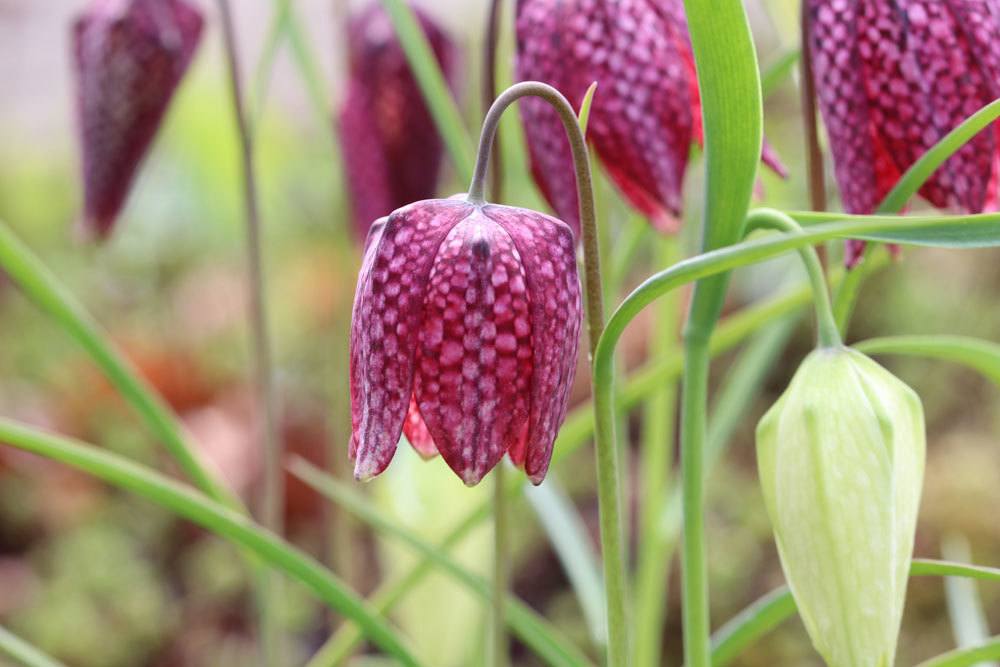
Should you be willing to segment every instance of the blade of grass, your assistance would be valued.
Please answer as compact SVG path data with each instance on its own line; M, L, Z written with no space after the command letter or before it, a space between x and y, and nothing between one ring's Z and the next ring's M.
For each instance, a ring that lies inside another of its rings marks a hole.
M439 568L485 601L489 601L491 597L490 584L483 578L466 570L439 549L378 512L366 500L347 485L338 481L300 457L293 457L288 470L296 477L322 495L346 509L376 530L398 539L434 562ZM573 666L590 664L586 657L567 641L542 617L512 595L507 598L507 613L510 629L550 665Z
M0 265L7 274L40 309L52 318L57 325L80 344L126 401L132 406L192 482L213 499L234 509L243 509L240 502L203 463L184 433L179 421L170 408L128 360L110 343L110 338L49 270L14 234L6 225L0 222Z
M62 663L50 657L33 645L4 628L0 625L0 655L4 655L13 660L24 667L65 667Z
M969 667L980 664L985 660L996 659L1000 658L1000 635L976 647L958 649L923 662L917 667Z
M635 667L656 667L661 664L662 630L665 615L668 577L672 561L664 556L658 528L662 499L667 493L674 453L677 392L676 381L667 381L647 399L643 409L640 451L640 506L636 572L633 582L635 635L633 645ZM654 322L649 338L649 359L669 358L680 352L679 323L681 315L680 294L661 300L654 311ZM676 238L659 239L656 266L669 266L681 258L680 248Z
M473 141L464 123L462 116L430 46L411 9L404 0L379 0L390 17L406 56L423 94L424 100L449 153L460 182L470 182L473 172Z
M770 592L746 608L716 632L713 638L712 667L724 667L749 647L794 614L796 609L793 597L787 587L783 586ZM910 576L956 576L1000 583L1000 569L952 562L923 559L914 559L911 565ZM973 664L981 659L995 656L981 656L971 663L925 663L919 667L938 667Z
M762 97L766 99L787 79L794 70L801 56L801 51L797 49L785 53L761 73L761 83Z
M250 551L279 570L301 582L334 610L357 623L369 639L387 653L409 667L419 667L420 663L394 631L368 605L333 574L303 552L256 524L244 515L215 502L199 493L152 470L87 444L27 427L11 420L0 418L0 442L65 464L147 499Z
M265 110L278 52L286 38L291 48L293 58L303 80L317 119L328 134L332 131L329 117L330 107L315 56L312 52L301 27L300 21L292 0L274 0L272 13L263 49L256 66L254 75L255 89L251 127L256 130Z
M983 609L982 603L974 580L955 577L944 577L944 586L948 611L957 647L964 649L975 648L990 639L988 624ZM968 541L962 534L952 533L946 535L942 541L941 548L942 556L950 560L967 561L971 559L971 549ZM981 662L976 667L997 667L997 662Z
M553 473L546 479L546 483L538 486L524 485L524 494L534 509L560 561L580 604L592 639L597 646L604 646L607 641L607 631L603 582L600 561L587 529L579 513Z
M912 356L947 361L963 365L976 371L1000 387L1000 345L992 342L963 336L939 335L941 336L894 336L866 340L853 345L859 350L868 354L891 354Z

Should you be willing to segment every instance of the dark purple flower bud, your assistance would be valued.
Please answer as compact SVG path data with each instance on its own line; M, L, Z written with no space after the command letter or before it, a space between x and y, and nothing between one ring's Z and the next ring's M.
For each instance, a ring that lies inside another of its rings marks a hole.
M203 20L198 10L182 0L94 0L74 23L73 50L77 88L77 116L81 136L84 190L84 224L89 232L106 237L122 208L138 169L159 127L175 90L190 63L201 36Z
M809 0L811 31L809 42L818 99L829 137L844 208L850 213L871 214L905 171L933 145L983 105L1000 96L1000 5L994 0ZM935 207L975 213L995 206L999 161L996 128L992 126L977 135L935 172L919 192ZM864 244L849 241L848 264L857 262Z
M626 199L663 233L677 230L682 206L683 180L692 143L702 141L700 97L682 0L519 0L517 10L517 79L542 81L558 88L578 111L588 88L595 80L599 84L592 106L587 134L609 175ZM558 216L580 230L572 159L557 114L542 100L531 98L520 102L534 179ZM784 176L784 170L773 151L765 147L763 161Z
M424 457L438 452L466 484L474 485L508 453L537 485L547 472L557 431L564 418L575 371L582 312L573 233L563 222L534 211L487 204L482 206L454 199L420 201L375 222L369 236L354 303L351 340L352 458L356 461L355 476L364 480L376 476L390 464L402 432Z
M387 13L376 3L351 21L349 33L349 78L346 96L339 115L339 130L354 227L359 239L364 238L373 221L411 202L432 198L436 192L443 156L442 142ZM423 13L415 11L419 22L446 77L452 81L458 64L456 49L449 37Z

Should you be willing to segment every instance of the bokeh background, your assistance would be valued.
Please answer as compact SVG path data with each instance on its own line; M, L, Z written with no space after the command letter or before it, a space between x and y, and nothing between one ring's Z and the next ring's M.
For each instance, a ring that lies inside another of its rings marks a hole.
M84 241L75 226L81 199L68 52L69 25L82 0L0 0L0 217L25 240L91 311L180 414L205 457L251 502L259 486L262 461L255 444L246 328L238 154L214 3L201 1L209 20L205 39L141 173L113 239L101 246ZM0 447L0 622L74 667L246 666L255 660L253 605L247 577L232 547L158 508L47 461ZM332 109L316 109L286 48L280 51L265 95L256 70L274 8L269 0L240 0L235 7L243 62L253 104L265 231L268 290L283 412L282 431L288 450L346 478L347 400L346 341L359 252L351 234L331 113L342 92L344 58L341 19L354 8L324 0L295 2ZM997 388L969 371L931 361L888 359L886 363L922 395L928 416L929 460L917 544L918 556L941 557L944 542L969 548L968 557L981 564L1000 566L1000 414ZM154 440L79 348L8 284L0 280L0 413L95 443L163 470L175 472ZM716 626L783 581L756 479L752 436L757 417L776 399L811 343L812 327L804 316L784 353L774 363L708 483L712 614ZM958 333L1000 341L1000 251L910 250L865 286L850 339L897 333ZM363 593L413 563L413 553L349 520L290 478L286 501L289 538L328 563ZM401 605L394 617L430 664L442 667L481 663L486 617L478 602L450 580L434 574ZM425 537L436 539L489 492L487 488L466 489L439 461L423 463L403 447L387 474L363 489L381 509ZM586 646L587 626L565 572L530 504L517 503L514 588L528 603ZM788 209L807 207L797 85L792 76L766 102L766 131L791 171L786 183L763 174L763 202ZM941 579L912 580L900 647L900 664L912 664L955 645ZM458 99L473 130L477 129L482 32L486 9L484 0L427 0L422 6L449 29L466 53ZM297 586L287 585L281 603L289 664L301 664L339 623ZM784 0L748 0L764 68L797 45L794 3ZM738 660L739 666L820 665L798 620L792 620ZM592 453L589 446L549 474L571 496L594 537L597 529ZM792 258L744 271L732 289L730 309L763 298L802 276ZM509 203L545 208L527 175L515 114L508 114L504 144ZM677 564L667 589L668 615L663 637L667 664L681 664ZM472 534L456 552L468 568L487 573L491 552L488 526ZM625 364L640 364L650 337L677 335L644 323L629 333ZM604 183L603 208L615 235L630 216ZM991 626L1000 629L1000 587L983 585L979 591ZM688 220L698 220L699 160L695 155L687 186ZM652 268L650 253L641 252L626 281L632 286ZM511 63L512 39L508 7L500 63ZM447 171L441 194L464 189ZM728 354L713 367L721 381L733 357ZM585 373L580 373L574 400L586 401ZM516 664L536 665L528 653L515 647ZM696 233L689 223L683 242L693 249ZM632 437L642 429L638 413L629 423ZM359 654L357 665L376 660Z

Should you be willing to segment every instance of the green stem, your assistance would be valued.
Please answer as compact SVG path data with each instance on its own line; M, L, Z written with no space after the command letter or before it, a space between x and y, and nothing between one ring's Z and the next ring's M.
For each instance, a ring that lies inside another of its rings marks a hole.
M646 401L642 419L640 532L635 583L635 666L640 667L655 667L661 664L662 634L666 608L667 586L670 562L661 551L662 542L659 538L661 509L666 495L673 454L676 400L676 382L667 382ZM678 349L677 330L680 303L678 298L667 298L657 305L654 324L650 333L649 356L651 360L668 358ZM679 259L679 245L675 237L659 239L657 266L670 266Z
M223 41L229 73L231 100L240 142L247 259L247 284L249 300L249 320L255 381L256 407L259 412L260 441L263 458L263 483L259 509L263 525L277 535L283 533L284 493L282 462L283 444L279 435L279 413L278 400L273 387L273 364L267 316L262 242L253 145L241 82L235 31L229 0L217 0L223 31ZM264 665L279 665L282 661L280 622L277 616L277 601L281 596L280 579L273 575L263 575L259 592Z
M65 667L62 663L50 657L34 646L0 626L0 655L4 655L14 660L25 667Z
M541 82L521 82L509 88L497 98L485 118L474 172L467 200L476 203L484 202L485 179L494 135L503 111L520 98L531 95L543 99L553 107L559 115L570 143L577 183L584 261L584 294L587 306L588 334L592 361L604 327L602 287L598 233L595 211L592 177L586 141L572 106L558 90ZM620 496L620 480L617 449L612 426L610 435L606 432L596 440L596 450L601 541L604 566L609 634L608 661L611 665L626 665L629 661L626 612L626 574L624 540Z
M419 662L391 628L371 608L332 573L309 556L255 523L245 516L209 499L186 486L169 479L154 471L97 448L71 439L42 432L7 419L0 419L0 442L65 464L154 502L222 537L245 548L302 583L333 609L358 623L373 643L405 665L419 667Z
M482 89L482 108L487 109L493 102L496 95L496 63L500 26L500 17L502 10L502 0L490 0L484 43ZM498 148L492 154L490 193L494 201L503 201L503 151ZM499 139L493 140L499 143Z
M506 667L509 663L505 608L508 585L507 541L508 527L508 506L504 484L506 463L502 461L494 470L493 512L494 516L494 549L492 603L492 667Z
M841 345L840 335L833 311L824 271L815 247L808 246L799 249L799 253L805 267L813 292L817 323L817 332L819 343L822 347L837 347ZM769 229L792 233L802 233L802 228L791 218L782 212L772 209L756 209L747 216L747 233L760 229Z

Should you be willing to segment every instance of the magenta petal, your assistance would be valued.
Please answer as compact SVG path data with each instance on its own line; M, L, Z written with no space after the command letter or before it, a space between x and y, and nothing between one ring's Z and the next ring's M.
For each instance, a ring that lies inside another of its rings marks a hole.
M78 122L81 139L84 188L84 223L89 231L100 236L107 235L123 206L140 164L148 151L177 86L188 67L200 40L203 23L200 11L181 0L128 0L121 2L95 0L75 22L72 35L75 72L77 82L76 101Z
M582 311L580 285L577 273L573 235L567 226L560 221L536 212L501 206L489 205L483 209L486 216L498 222L513 240L524 268L531 308L530 315L534 372L531 381L529 427L524 447L523 466L530 480L537 485L543 480L548 468L556 435L565 417L576 367ZM511 456L516 460L522 457L516 452Z
M438 454L438 450L417 406L415 397L411 397L411 402L403 428L403 432L407 440L423 459L433 458Z
M355 476L359 479L369 479L383 471L391 460L399 440L410 403L413 382L414 360L422 318L424 294L427 288L433 261L439 246L453 226L468 215L471 206L454 200L433 200L417 203L394 212L385 223L384 230L374 232L367 249L354 304L351 339L351 393Z
M421 334L420 358L415 383L415 395L421 413L443 459L469 485L474 485L496 465L528 421L528 393L532 372L532 345L528 290L520 258L508 234L478 210L453 228L437 255L425 301L425 317Z

